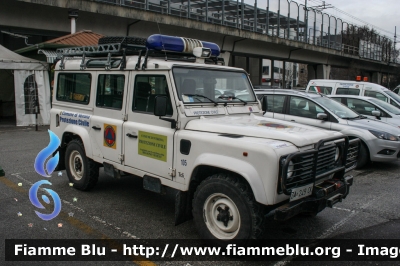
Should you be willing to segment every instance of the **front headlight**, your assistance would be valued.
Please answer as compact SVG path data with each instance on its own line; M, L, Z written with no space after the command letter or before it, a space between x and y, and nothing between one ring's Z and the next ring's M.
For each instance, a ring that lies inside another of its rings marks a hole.
M340 151L339 147L336 147L335 154L335 158L334 159L336 163L339 159L340 157Z
M385 132L380 131L370 130L368 131L378 138L381 139L393 141L397 141L400 139L396 136Z
M292 181L292 177L294 172L294 163L291 161L290 161L288 166L287 175L287 180L288 182Z

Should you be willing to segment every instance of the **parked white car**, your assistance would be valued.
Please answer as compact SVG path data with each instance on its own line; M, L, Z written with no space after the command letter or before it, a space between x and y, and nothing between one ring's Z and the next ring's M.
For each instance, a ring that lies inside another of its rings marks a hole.
M380 85L373 83L361 81L337 80L331 80L317 79L315 80L310 80L306 88L306 92L313 93L320 93L328 95L356 95L360 96L373 97L385 101L398 108L400 108L400 95Z
M381 161L385 162L398 160L400 157L400 129L384 122L374 120L361 116L344 105L322 94L308 93L304 93L292 90L256 90L259 99L263 101L263 110L266 111L265 116L288 121L309 125L340 132L352 138L358 137L361 141L360 151L357 168L363 167L370 161Z
M342 96L335 95L329 96L329 97L339 102L340 102L359 114L367 116L368 118L375 119L382 121L400 128L400 109L393 106L383 101L370 97L355 96L347 95L340 95Z

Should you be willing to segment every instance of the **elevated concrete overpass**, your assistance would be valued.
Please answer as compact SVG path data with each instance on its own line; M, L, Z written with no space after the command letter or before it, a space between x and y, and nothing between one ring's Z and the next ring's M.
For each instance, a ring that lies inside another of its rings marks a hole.
M151 34L158 33L194 38L217 43L223 51L222 55L228 64L246 69L251 75L252 82L258 85L261 81L261 74L262 58L309 64L309 78L325 78L329 76L330 67L357 68L369 72L374 82L378 82L381 73L395 73L400 66L399 64L385 62L363 58L355 52L351 54L342 49L335 49L299 41L299 35L289 38L281 38L279 28L274 36L260 31L254 21L260 21L257 17L253 19L250 29L237 21L237 27L225 23L221 24L210 23L210 19L185 15L180 17L171 13L171 6L167 4L167 9L160 9L156 12L148 11L151 1L129 1L139 5L130 7L117 4L127 4L128 0L67 0L63 1L45 0L1 0L0 5L0 25L11 28L22 28L67 32L71 31L67 13L68 9L79 9L79 18L77 22L77 30L89 29L95 32L107 35L147 37ZM159 1L160 6L164 2L172 4L173 1ZM292 32L288 23L288 35Z

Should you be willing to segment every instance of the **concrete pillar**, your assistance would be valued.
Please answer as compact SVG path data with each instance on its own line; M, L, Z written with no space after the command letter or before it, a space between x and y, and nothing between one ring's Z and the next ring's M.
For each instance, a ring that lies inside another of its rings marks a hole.
M382 81L382 73L378 72L374 72L372 75L371 81L372 83L376 83L381 85Z
M248 71L250 75L250 79L253 85L261 85L262 83L262 59L260 58L249 58Z
M285 89L286 87L286 61L282 61L283 65L282 72L282 88Z
M314 65L308 64L307 67L308 81L312 79L316 79L317 78L316 69L316 65Z
M331 67L330 65L317 65L316 74L318 79L329 79L330 75Z
M329 65L314 65L308 64L307 68L308 72L308 80L315 79L329 79L330 77L331 66Z
M232 66L234 67L241 68L247 71L247 61L246 57L240 56L234 56L233 64Z
M271 75L270 73L271 81L271 86L275 85L274 84L274 61L276 60L271 59L271 66L270 71Z
M230 61L231 57L231 53L226 51L225 52L220 54L220 57L224 59L225 66L229 66L231 59Z

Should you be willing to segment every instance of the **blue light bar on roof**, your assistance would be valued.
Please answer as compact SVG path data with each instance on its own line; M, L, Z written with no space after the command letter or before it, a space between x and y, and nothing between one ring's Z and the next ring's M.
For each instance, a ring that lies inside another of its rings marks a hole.
M220 55L220 49L218 45L214 43L202 41L195 39L180 37L169 36L165 35L156 34L148 37L146 44L146 48L161 51L168 51L175 52L188 53L192 54L194 48L199 47L205 47L211 49L211 56L216 57Z

